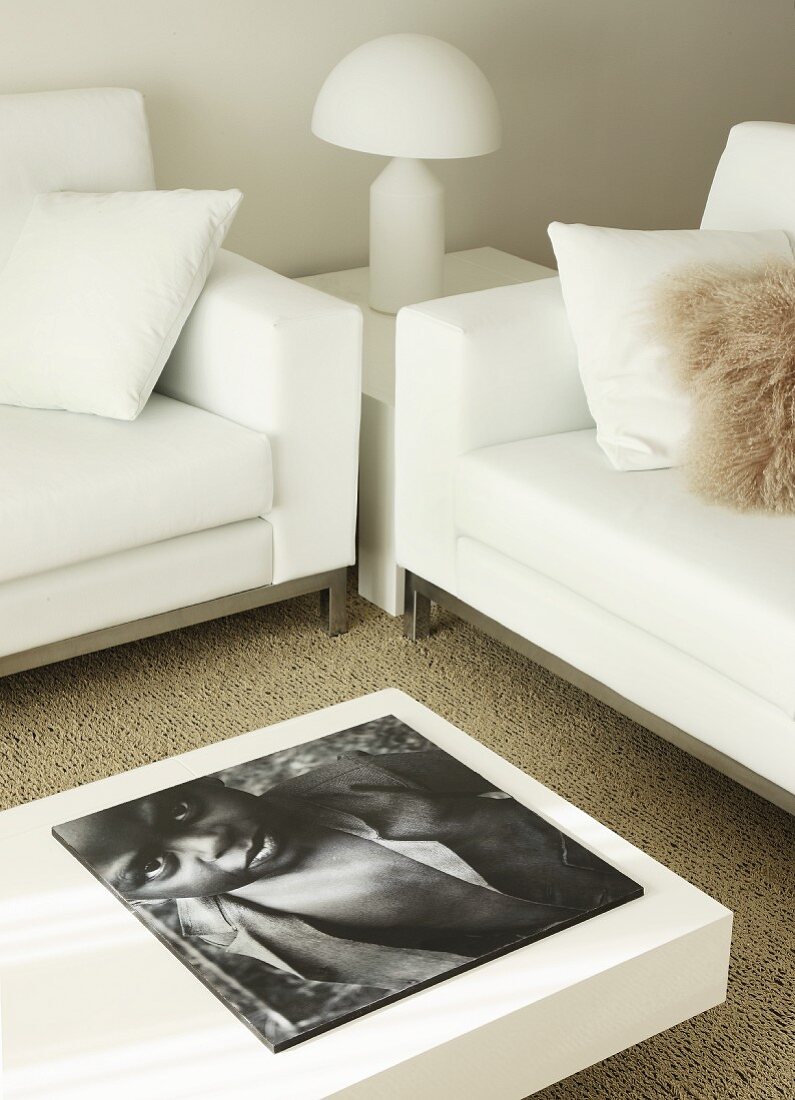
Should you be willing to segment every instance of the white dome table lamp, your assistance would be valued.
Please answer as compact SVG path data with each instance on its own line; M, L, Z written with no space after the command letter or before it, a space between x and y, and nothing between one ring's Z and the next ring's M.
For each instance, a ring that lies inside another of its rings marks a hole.
M404 305L436 298L443 294L444 226L444 189L424 160L473 157L498 149L501 138L500 114L492 88L478 66L454 46L430 36L408 33L379 37L350 52L330 73L318 94L312 118L312 132L323 140L339 146L392 158L370 188L370 305L384 313L395 313Z

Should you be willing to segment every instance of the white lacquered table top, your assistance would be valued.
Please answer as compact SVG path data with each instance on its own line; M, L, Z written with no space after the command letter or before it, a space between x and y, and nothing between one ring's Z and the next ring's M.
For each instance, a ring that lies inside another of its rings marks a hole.
M363 267L306 277L298 280L334 296L358 305L364 313L363 393L389 405L394 405L395 377L395 316L379 312L369 307L369 268ZM444 296L466 293L554 276L554 270L491 247L482 247L446 254L444 265Z
M0 991L6 1100L132 1100L143 1098L183 1100L217 1097L317 1100L368 1078L634 958L727 918L724 907L402 692L385 690L0 813ZM49 834L53 824L372 719L392 713L642 884L645 896L274 1055ZM652 988L636 991L639 998L655 998Z

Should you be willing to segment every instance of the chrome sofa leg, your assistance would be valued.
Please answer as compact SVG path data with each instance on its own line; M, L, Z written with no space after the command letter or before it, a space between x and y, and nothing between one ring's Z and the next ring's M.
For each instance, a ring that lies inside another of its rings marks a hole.
M430 633L430 622L431 600L423 594L417 591L414 587L412 574L407 572L405 582L405 609L403 623L403 634L412 641L417 641L428 637Z
M326 620L326 626L329 636L333 637L347 632L348 627L347 612L347 567L334 571L329 587L321 590L320 597L321 616Z

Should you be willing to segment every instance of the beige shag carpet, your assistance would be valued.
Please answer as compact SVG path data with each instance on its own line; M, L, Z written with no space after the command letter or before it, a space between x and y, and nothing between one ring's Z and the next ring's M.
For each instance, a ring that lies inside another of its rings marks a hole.
M20 803L387 686L401 687L735 911L734 942L727 1003L544 1091L544 1100L668 1100L672 1098L758 1100L794 1097L792 960L795 901L793 823L788 816L543 670L444 613L435 612L435 631L428 643L413 645L402 638L398 623L352 595L350 633L331 641L320 631L316 598L308 597L0 680L0 757L3 807Z

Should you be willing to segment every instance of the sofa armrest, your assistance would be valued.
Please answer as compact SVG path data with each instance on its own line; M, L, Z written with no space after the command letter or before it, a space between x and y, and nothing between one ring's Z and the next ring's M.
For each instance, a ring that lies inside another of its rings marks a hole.
M222 250L158 383L158 391L266 434L272 447L275 503L267 518L274 529L274 583L352 564L355 557L354 545L361 383L362 316L359 308L272 272L238 255Z
M402 310L397 320L396 377L396 543L398 563L449 591L455 592L455 535L453 489L457 457L475 449L526 438L586 428L593 425L578 374L576 354L557 277L441 299Z

